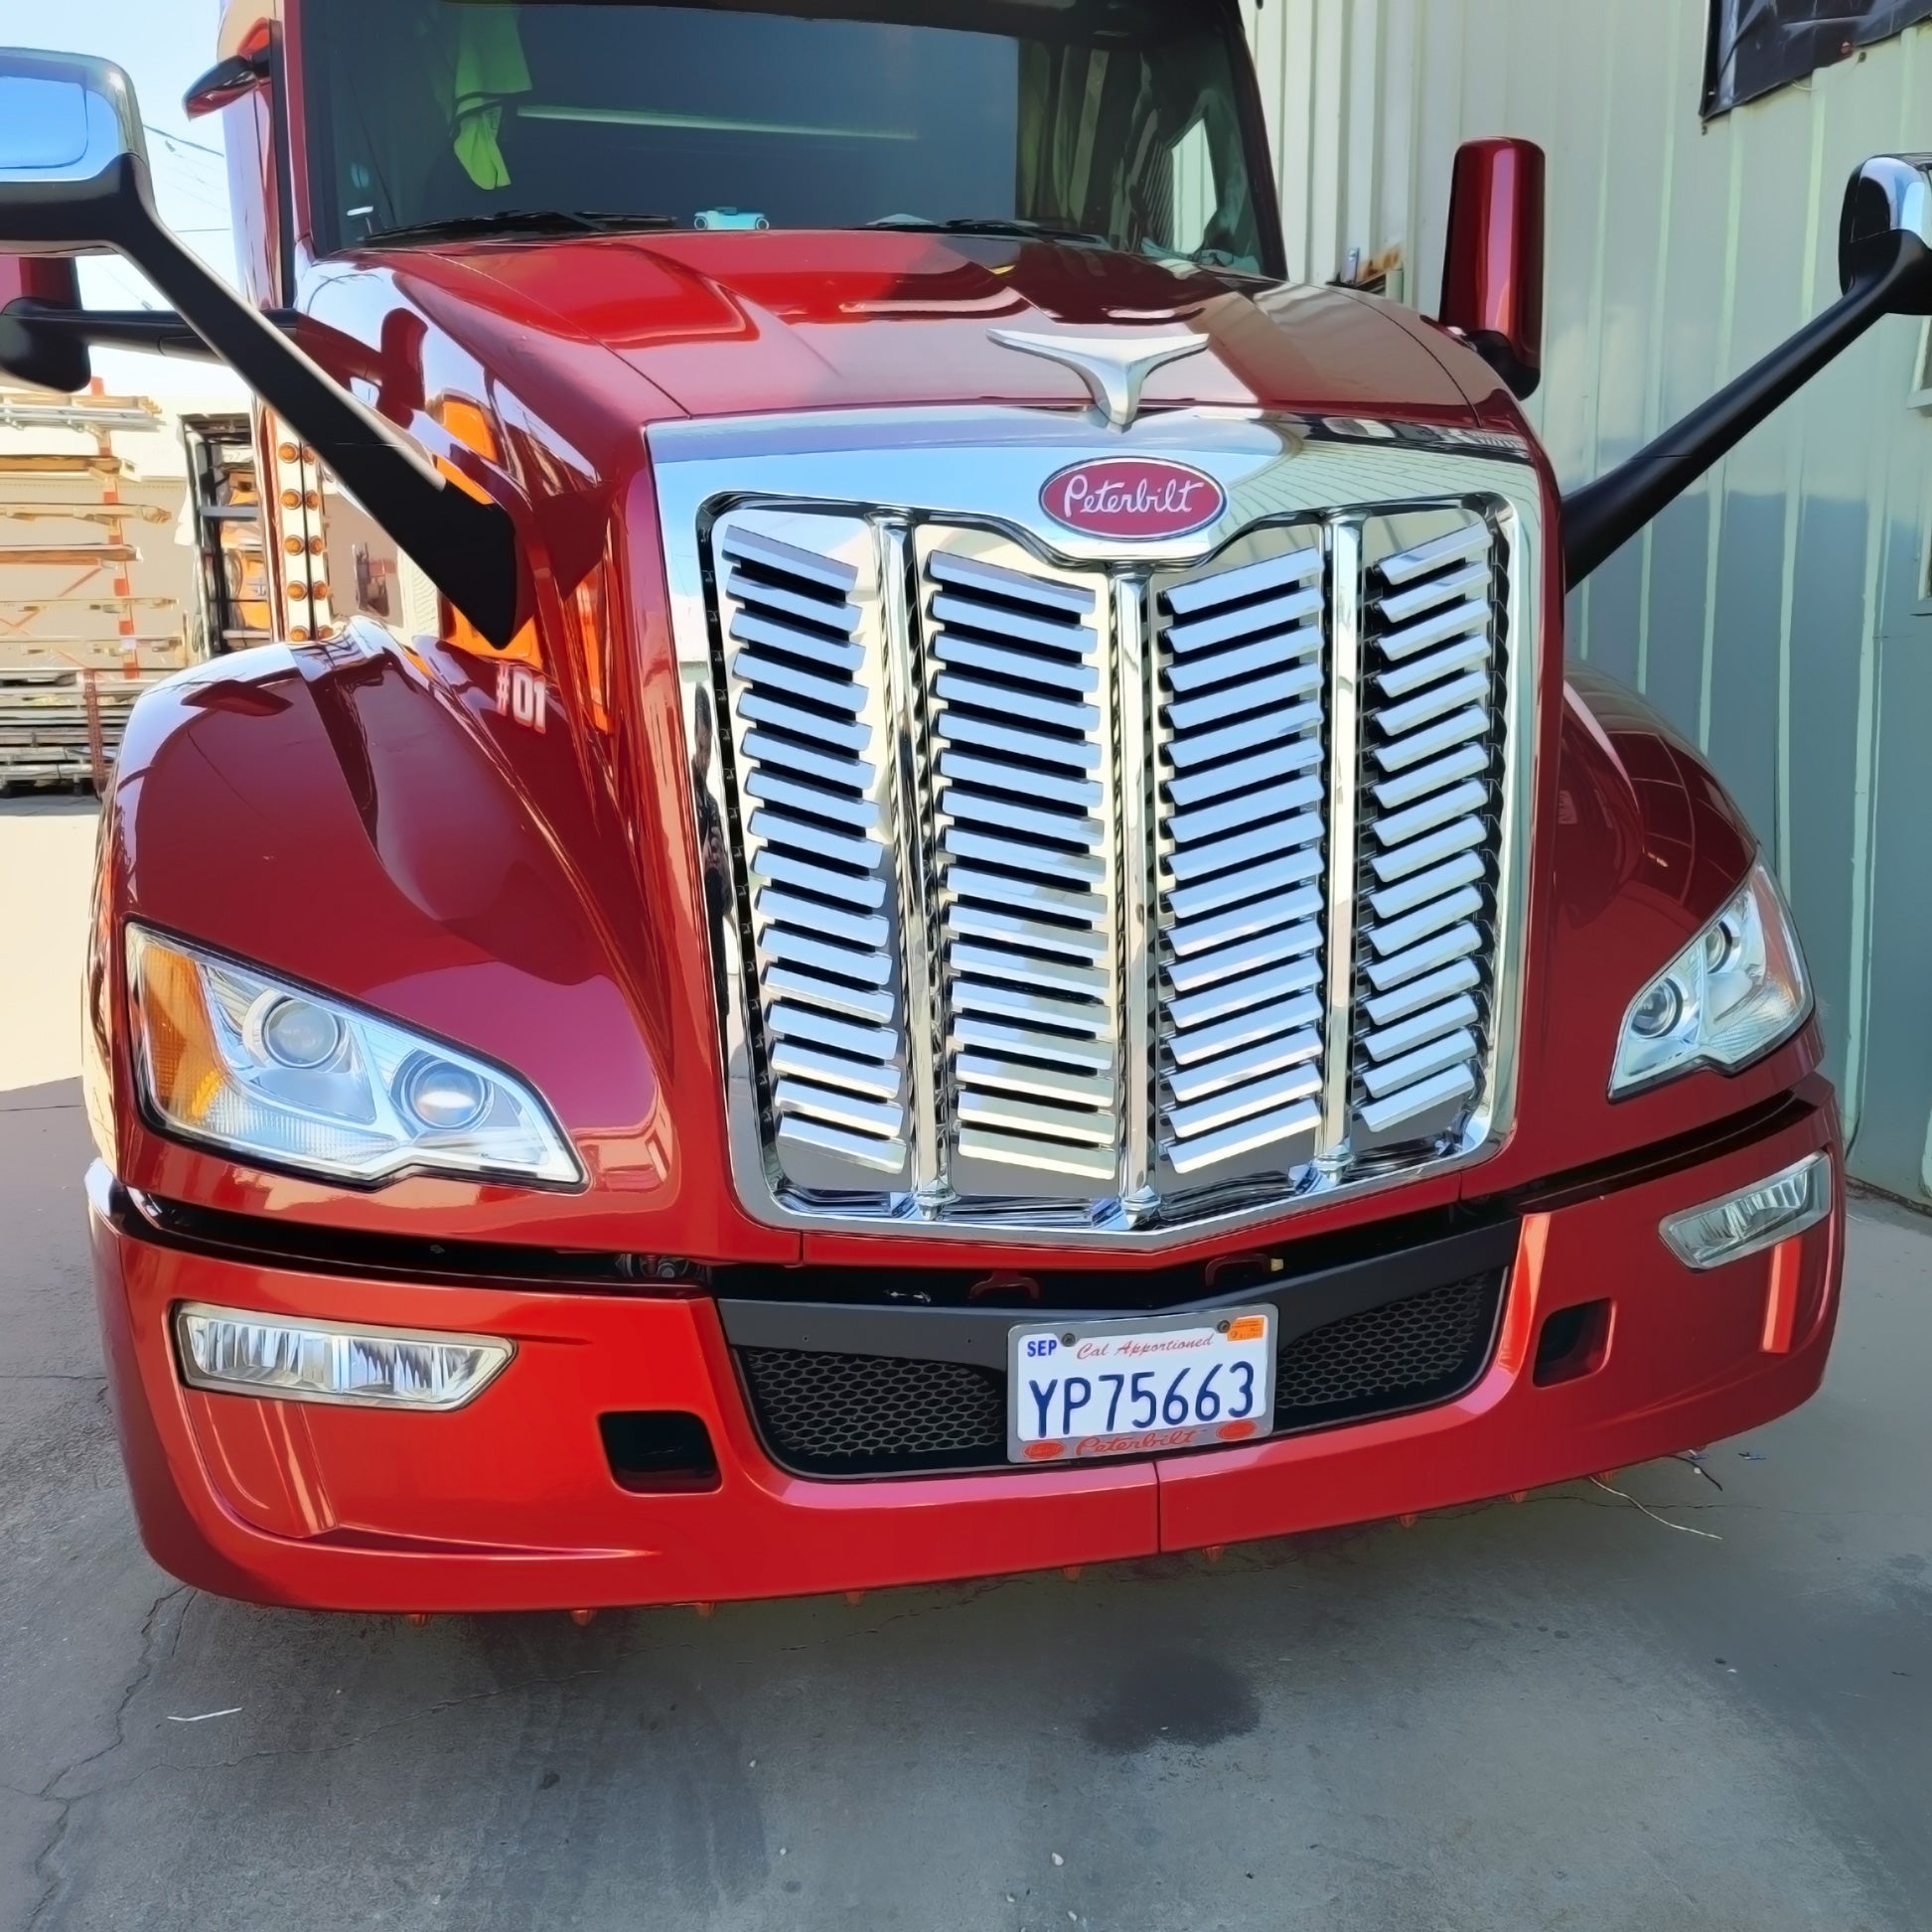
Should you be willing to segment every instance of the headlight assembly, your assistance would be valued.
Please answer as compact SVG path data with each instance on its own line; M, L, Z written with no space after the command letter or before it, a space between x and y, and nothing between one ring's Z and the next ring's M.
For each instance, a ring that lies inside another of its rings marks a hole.
M130 925L127 934L137 1079L153 1115L179 1135L269 1165L363 1186L422 1171L552 1186L573 1185L583 1178L575 1155L540 1098L506 1072L438 1041L264 973Z
M1758 863L1736 895L1677 959L1633 999L1622 1026L1610 1086L1614 1100L1702 1066L1732 1072L1757 1059L1792 1036L1811 1011L1812 994L1799 944L1778 888L1767 868Z

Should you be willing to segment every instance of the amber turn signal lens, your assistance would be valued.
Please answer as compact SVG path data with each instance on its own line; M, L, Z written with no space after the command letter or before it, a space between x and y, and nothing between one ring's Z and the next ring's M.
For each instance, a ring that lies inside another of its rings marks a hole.
M142 949L138 961L135 994L140 1010L152 1094L163 1113L193 1123L203 1122L224 1084L200 975L191 961L159 946Z

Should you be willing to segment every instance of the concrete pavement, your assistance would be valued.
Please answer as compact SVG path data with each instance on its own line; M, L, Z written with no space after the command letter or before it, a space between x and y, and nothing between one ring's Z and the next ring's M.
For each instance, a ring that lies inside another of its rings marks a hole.
M1464 1932L1569 1926L1596 1932L1847 1932L1932 1923L1932 1515L1931 1246L1923 1221L1877 1205L1856 1218L1845 1324L1826 1391L1803 1412L1708 1457L1721 1492L1681 1462L1627 1471L1619 1485L1666 1520L1588 1486L1318 1540L1048 1577L826 1600L607 1616L581 1631L561 1616L401 1621L256 1611L176 1588L148 1562L132 1533L102 1395L80 1225L87 1130L71 1078L0 1089L0 1928L651 1928L653 1932L944 1932L1086 1926L1109 1932ZM0 807L0 880L15 828Z
M85 950L91 862L98 813L92 799L32 796L0 801L0 1094L70 1077L78 1069L80 984Z

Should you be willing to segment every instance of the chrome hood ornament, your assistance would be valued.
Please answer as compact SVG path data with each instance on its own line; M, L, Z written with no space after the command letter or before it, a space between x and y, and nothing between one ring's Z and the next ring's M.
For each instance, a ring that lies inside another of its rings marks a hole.
M1145 378L1158 368L1209 349L1211 338L1195 332L1142 335L1108 334L1104 335L1040 334L991 329L989 339L1001 346L1062 364L1082 376L1104 421L1115 430L1126 430L1137 417Z

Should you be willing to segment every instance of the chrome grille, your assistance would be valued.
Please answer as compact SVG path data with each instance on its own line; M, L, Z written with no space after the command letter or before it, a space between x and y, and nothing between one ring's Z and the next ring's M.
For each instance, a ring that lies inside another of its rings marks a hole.
M764 1020L766 1074L774 1155L783 1176L803 1187L849 1187L854 1167L884 1185L905 1180L908 1164L903 1002L891 909L894 856L883 832L887 793L876 544L863 520L747 512L717 524L713 536L758 993Z
M1006 540L973 532L926 530L920 534L941 936L940 991L954 1129L948 1186L954 1195L1067 1194L1069 1178L1107 1192L1117 1170L1119 1044L1113 909L1115 903L1111 791L1101 727L1112 701L1100 586L1048 569Z
M1005 1229L1047 1242L1154 1245L1467 1159L1495 1145L1511 1116L1541 554L1541 500L1527 445L1423 426L1154 417L1128 437L1216 477L1229 507L1209 529L1157 543L1073 536L1043 515L1041 485L1073 459L1117 452L1117 438L1038 412L817 415L653 430L675 640L691 713L701 826L723 822L728 866L706 865L734 1176L746 1207L776 1227Z
M1354 1144L1358 1153L1442 1132L1454 1124L1478 1092L1484 1055L1493 926L1493 861L1500 807L1500 665L1493 533L1485 518L1459 510L1375 519L1368 527L1361 840L1357 925L1358 983L1352 1060Z
M1159 588L1157 737L1161 765L1159 1124L1162 1189L1257 1166L1286 1169L1312 1152L1321 1117L1323 869L1328 786L1323 741L1326 596L1323 533L1319 527L1269 530L1247 538L1205 570L1163 582Z

